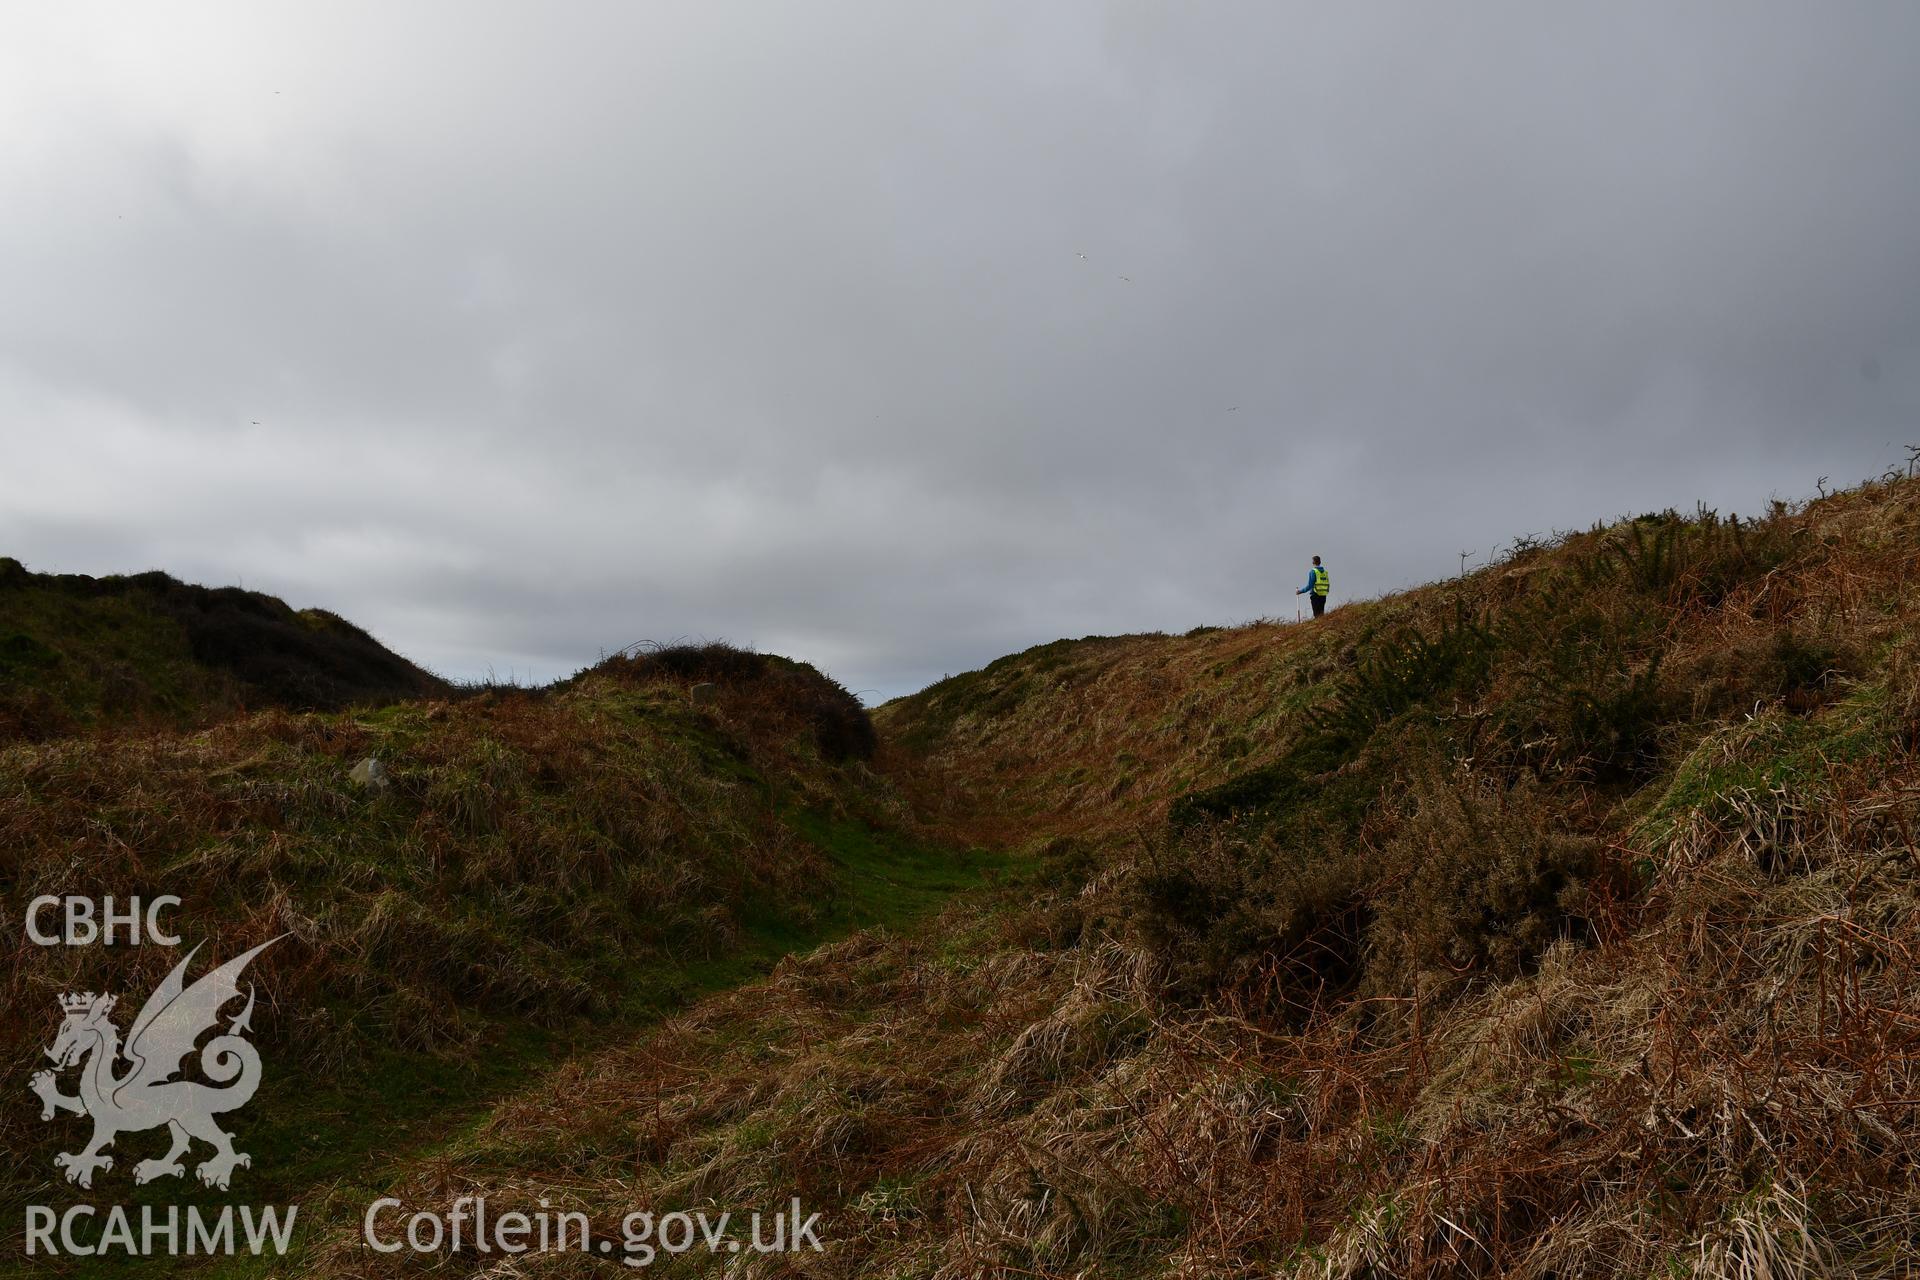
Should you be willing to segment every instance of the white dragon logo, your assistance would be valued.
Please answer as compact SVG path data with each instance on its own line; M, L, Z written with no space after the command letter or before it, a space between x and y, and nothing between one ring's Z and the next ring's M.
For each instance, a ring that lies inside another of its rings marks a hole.
M108 1018L117 998L106 994L62 995L64 1021L47 1055L57 1067L34 1074L30 1086L43 1102L41 1119L50 1121L58 1110L90 1115L95 1126L91 1141L78 1153L56 1155L55 1162L69 1181L90 1189L94 1171L112 1169L112 1157L101 1153L121 1133L168 1126L172 1147L162 1158L139 1161L134 1170L136 1184L186 1172L180 1158L196 1137L216 1147L216 1154L197 1165L196 1176L205 1185L226 1190L234 1168L250 1166L250 1156L238 1151L212 1117L243 1107L254 1095L262 1075L259 1054L246 1038L255 998L249 985L245 1008L230 1020L227 1031L210 1039L200 1052L198 1065L211 1084L175 1078L202 1035L217 1026L221 1008L239 995L239 974L277 938L241 954L185 988L183 976L197 946L162 980L133 1021L123 1051L118 1030ZM55 1073L83 1063L76 1096L60 1093ZM123 1057L131 1066L116 1077L115 1064Z

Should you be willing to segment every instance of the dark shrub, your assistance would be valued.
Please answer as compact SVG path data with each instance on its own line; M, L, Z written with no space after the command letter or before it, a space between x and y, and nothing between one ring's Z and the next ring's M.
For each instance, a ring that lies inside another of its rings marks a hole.
M1504 731L1510 749L1537 768L1567 770L1598 780L1624 780L1643 777L1657 764L1659 731L1672 714L1660 682L1661 642L1647 610L1609 608L1594 590L1571 599L1565 585L1546 592L1502 621L1500 644L1503 652L1494 720Z
M764 696L809 725L822 756L833 762L871 758L879 745L867 709L841 684L807 664L734 646L723 641L698 644L648 645L606 659L593 669L638 682L666 679L689 684L707 683Z
M1350 739L1333 734L1317 733L1307 737L1276 762L1249 769L1221 783L1178 797L1169 808L1169 825L1178 830L1221 819L1251 818L1262 822L1278 818L1308 802L1323 806L1330 788L1323 778L1353 758L1355 743Z
M1658 658L1637 673L1621 667L1597 669L1585 680L1564 688L1561 692L1571 756L1601 779L1621 779L1645 776L1657 764L1657 734L1666 716L1658 679Z
M1639 517L1605 538L1596 560L1587 566L1588 578L1619 578L1636 591L1660 597L1676 606L1691 604L1717 605L1743 583L1753 581L1789 560L1800 546L1797 534L1777 522L1743 523L1736 517L1722 520L1715 512L1702 506L1690 521L1672 511Z
M1357 860L1325 848L1304 849L1270 833L1251 835L1240 827L1218 824L1196 830L1161 847L1133 877L1134 923L1144 942L1169 962L1178 985L1197 992L1231 986L1294 1019L1355 987L1364 971L1362 947L1371 916Z
M1383 851L1376 917L1369 939L1373 982L1382 989L1408 990L1421 973L1483 973L1506 978L1524 969L1556 938L1584 935L1588 883L1605 865L1598 841L1561 830L1540 786L1524 774L1518 784L1506 789L1489 779L1429 777L1415 786L1415 810Z
M0 680L19 673L24 674L56 666L61 662L59 653L29 635L17 632L0 636Z
M1718 646L1693 654L1667 674L1675 693L1686 701L1691 716L1697 719L1752 712L1757 704L1780 699L1793 712L1811 712L1832 699L1844 686L1844 678L1860 669L1858 656L1823 640L1809 639L1791 631L1780 631Z
M0 694L15 708L63 706L74 724L144 722L188 723L246 706L276 706L297 710L324 710L450 693L449 686L333 614L318 610L296 611L272 596L233 587L211 588L184 584L161 572L103 577L33 574L12 559L0 564L0 682ZM37 711L28 718L41 725L54 723Z
M1411 627L1392 633L1367 648L1314 719L1319 730L1328 737L1353 742L1363 741L1375 728L1424 703L1445 695L1474 693L1491 673L1496 637L1487 623L1462 609L1430 635Z
M444 683L383 646L363 630L324 610L295 611L276 598L236 588L207 589L175 583L159 595L159 604L185 628L191 653L198 662L233 674L263 701L293 709L329 710L353 704L446 694Z

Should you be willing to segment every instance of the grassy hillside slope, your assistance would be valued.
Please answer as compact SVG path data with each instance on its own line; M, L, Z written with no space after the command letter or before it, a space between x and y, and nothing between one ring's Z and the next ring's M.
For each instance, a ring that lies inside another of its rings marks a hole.
M397 1193L422 1206L482 1191L503 1207L549 1193L602 1219L633 1208L765 1208L796 1192L830 1219L824 1257L733 1259L729 1274L1313 1277L1906 1275L1919 1225L1919 880L1912 835L1920 799L1920 653L1912 579L1920 564L1920 484L1893 478L1750 523L1666 513L1531 546L1466 579L1336 610L1324 622L1044 645L887 707L876 717L912 795L958 837L993 836L1037 855L1018 888L951 909L938 926L826 947L647 1036L588 1058L499 1108L471 1134L397 1171ZM479 1259L370 1258L345 1234L320 1262L323 1275L409 1274L430 1263L477 1274ZM603 1264L567 1255L513 1263L514 1274L597 1275ZM713 1271L699 1256L654 1264L665 1275Z
M906 916L974 875L968 864L919 843L898 797L866 763L873 737L857 701L808 666L717 646L614 659L548 692L509 691L338 713L257 712L194 733L124 731L0 747L0 896L18 907L40 894L184 899L166 922L204 950L192 974L282 934L248 973L264 995L252 1021L268 1083L234 1127L256 1162L244 1179L252 1203L294 1201L339 1178L363 1178L410 1144L455 1127L467 1110L538 1068L847 927ZM89 1196L61 1183L53 1155L78 1149L88 1125L74 1116L43 1125L25 1087L59 1025L61 992L118 991L126 1018L182 953L160 947L31 947L16 931L0 1034L0 1071L23 1091L0 1116L0 1198L7 1207ZM127 1135L90 1198L137 1203L227 1199L178 1180L135 1189L131 1165L165 1146L163 1134ZM368 756L383 762L385 785L359 785L348 776ZM703 679L716 687L696 704L689 689ZM0 1208L10 1233L18 1230L18 1208Z
M84 729L124 725L194 727L243 709L338 710L350 705L446 695L445 683L383 647L365 632L323 609L294 610L274 597L241 589L194 587L157 572L101 578L31 573L15 559L0 557L0 740L39 740Z

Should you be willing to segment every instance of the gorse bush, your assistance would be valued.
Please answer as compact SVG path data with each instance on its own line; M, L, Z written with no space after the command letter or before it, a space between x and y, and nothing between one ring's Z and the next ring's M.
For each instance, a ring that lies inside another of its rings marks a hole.
M1782 631L1730 639L1726 644L1703 649L1662 665L1678 713L1697 722L1738 714L1752 714L1776 700L1799 715L1811 713L1841 695L1865 664L1863 656L1832 635Z
M1836 678L1845 676L1854 660L1833 643L1803 636L1789 630L1777 634L1771 639L1761 685L1767 692L1791 699L1794 694L1814 694L1828 688ZM1804 711L1815 699L1810 698L1796 701L1795 709Z
M1503 670L1505 692L1494 713L1510 753L1539 767L1602 780L1617 780L1643 775L1657 762L1657 734L1668 710L1659 676L1660 654L1637 659L1630 631L1625 634L1606 615L1590 611L1554 631L1517 626L1507 633L1507 655Z
M1589 886L1613 867L1591 836L1564 828L1564 809L1525 771L1504 784L1492 777L1452 775L1416 741L1400 745L1395 771L1378 760L1357 764L1335 787L1368 786L1375 802L1357 812L1337 802L1325 811L1303 790L1290 810L1175 830L1132 871L1130 920L1135 936L1169 964L1177 982L1191 991L1230 989L1287 1019L1296 1019L1356 989L1384 995L1474 974L1502 978L1521 972L1555 940L1584 938ZM1405 786L1388 781L1398 773L1412 778Z
M1363 644L1362 652L1334 689L1305 715L1307 730L1277 761L1250 769L1224 782L1179 798L1170 808L1169 821L1176 829L1211 820L1234 818L1276 819L1296 810L1352 817L1372 793L1365 779L1342 783L1329 777L1352 760L1389 725L1405 716L1471 699L1485 686L1499 641L1491 628L1461 606L1445 624L1429 632L1407 625ZM1319 833L1324 836L1345 835L1344 829Z
M1644 596L1657 597L1676 607L1719 604L1738 586L1787 562L1800 546L1799 531L1779 522L1741 522L1737 516L1725 519L1702 505L1690 520L1672 511L1642 516L1602 535L1594 548L1573 558L1570 572L1588 589L1619 583Z
M1413 786L1413 811L1381 852L1374 922L1368 938L1374 980L1382 990L1410 990L1423 973L1449 976L1476 973L1508 978L1522 971L1555 940L1583 936L1590 882L1606 866L1601 845L1590 836L1561 830L1562 813L1532 776L1524 774L1510 787L1484 777L1425 776Z
M1643 670L1633 670L1623 663L1597 658L1578 677L1560 686L1561 707L1572 757L1588 764L1602 777L1648 776L1657 763L1657 735L1665 714L1656 656Z
M604 660L591 670L637 684L666 679L683 684L714 683L732 700L752 702L753 722L763 732L784 718L795 718L809 726L822 757L833 762L870 759L879 745L868 710L839 683L811 666L721 642L640 647Z
M1328 732L1310 733L1277 761L1245 771L1213 787L1179 797L1169 808L1169 825L1177 831L1215 820L1251 818L1257 822L1276 820L1297 813L1310 799L1321 816L1338 809L1345 811L1366 798L1360 784L1341 785L1327 776L1353 759L1358 743L1351 735Z
M1361 742L1379 726L1442 695L1472 696L1490 673L1497 636L1484 622L1470 615L1462 604L1452 618L1430 635L1413 626L1403 627L1369 646L1353 670L1327 702L1313 713L1314 730L1327 738L1353 743Z
M1302 843L1281 832L1218 824L1158 846L1131 876L1132 909L1128 913L1135 936L1169 963L1174 984L1194 994L1227 987L1252 995L1282 1017L1297 1017L1354 988L1365 971L1364 943L1373 913L1366 866L1355 854Z

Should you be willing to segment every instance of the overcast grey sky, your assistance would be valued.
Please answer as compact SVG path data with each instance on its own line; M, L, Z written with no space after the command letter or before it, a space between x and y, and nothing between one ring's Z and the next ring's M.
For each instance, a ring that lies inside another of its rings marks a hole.
M1309 554L1326 556L1339 598L1450 575L1462 549L1695 499L1741 512L1881 470L1920 437L1920 5L1909 3L1379 4L773 3L92 5L65 0L0 9L0 550L45 571L167 571L332 608L443 673L554 677L640 638L722 637L815 661L854 688L890 695L1056 636L1292 616Z

